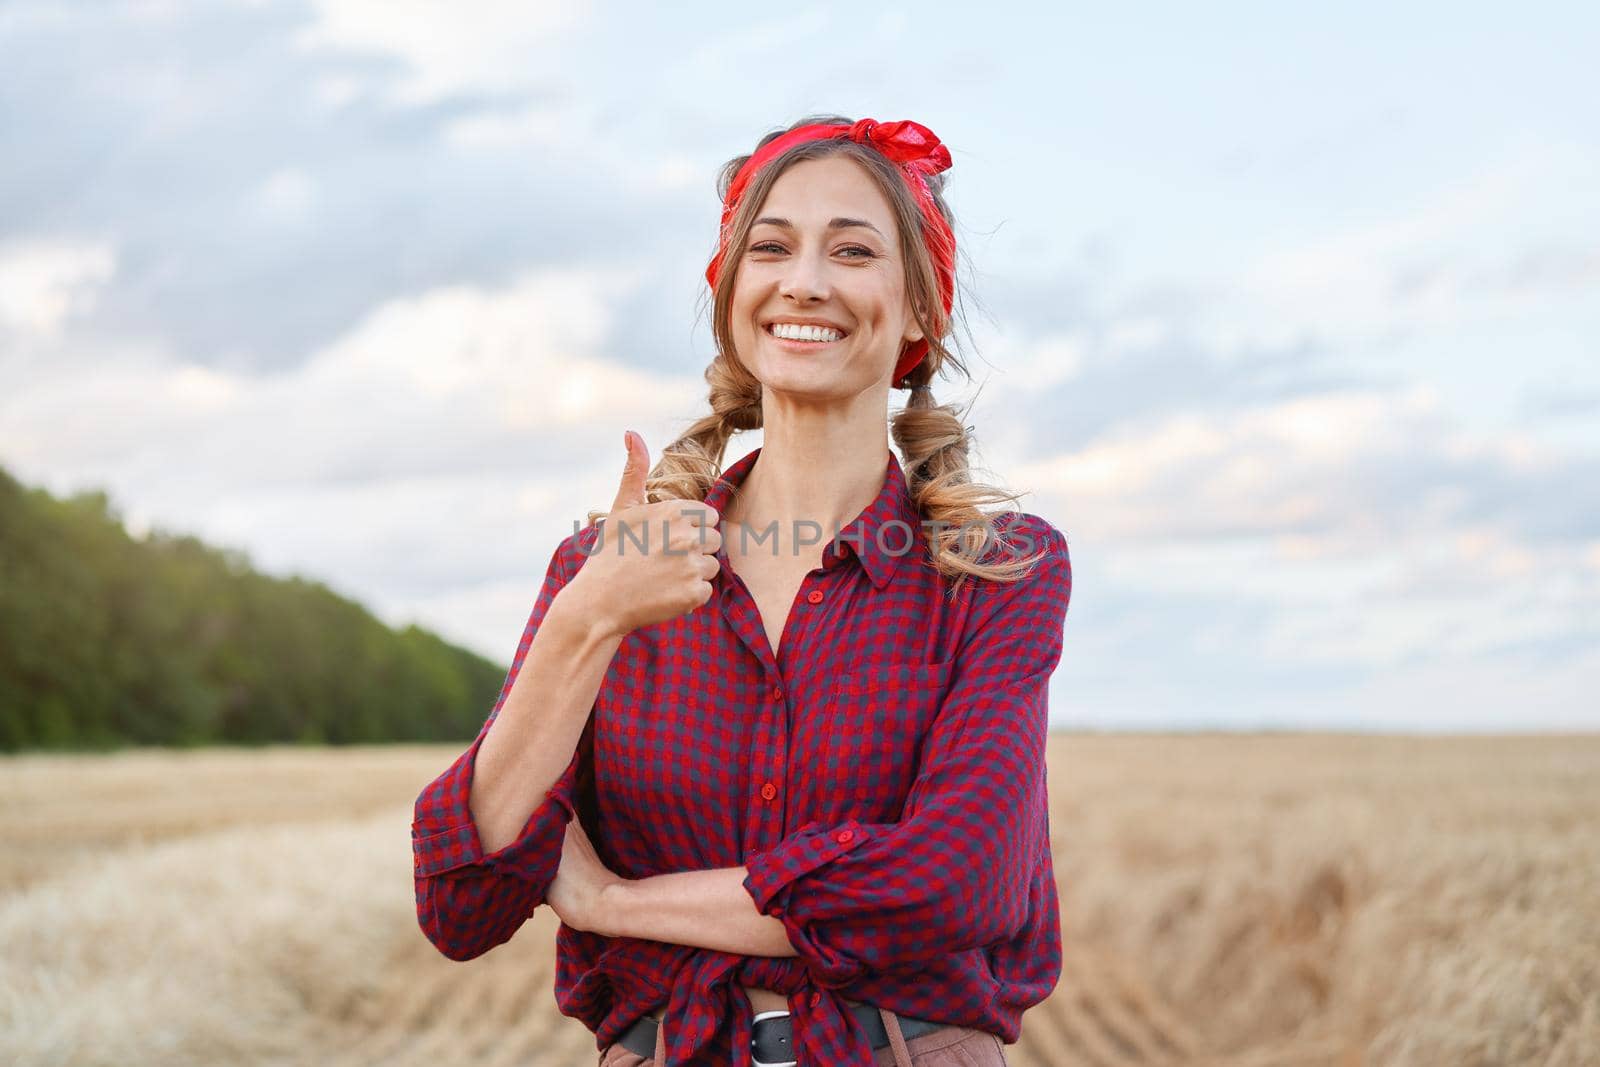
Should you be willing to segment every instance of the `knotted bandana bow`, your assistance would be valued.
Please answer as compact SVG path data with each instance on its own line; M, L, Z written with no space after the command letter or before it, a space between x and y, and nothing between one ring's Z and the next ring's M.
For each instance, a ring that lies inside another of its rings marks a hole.
M799 127L767 142L750 157L731 181L722 211L718 251L706 270L706 279L714 291L727 253L730 223L751 180L772 160L796 145L815 140L844 137L872 147L896 164L917 200L923 218L922 237L933 261L946 316L953 307L955 247L954 235L935 203L924 177L948 170L953 164L949 150L930 129L909 119L883 123L870 119L862 119L852 124L816 124ZM904 376L925 358L930 348L925 338L908 344L897 362L892 380L895 387L905 387Z

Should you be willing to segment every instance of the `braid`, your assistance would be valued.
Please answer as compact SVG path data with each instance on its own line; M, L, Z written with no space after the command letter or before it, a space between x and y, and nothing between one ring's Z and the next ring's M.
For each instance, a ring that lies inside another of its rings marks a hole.
M665 447L660 458L646 480L647 501L654 502L671 499L702 500L721 473L722 461L728 443L736 432L762 428L763 422L761 382L743 368L719 355L708 365L704 375L709 385L709 413L696 420L679 438ZM591 526L607 515L606 511L590 510L586 522Z
M918 512L929 522L941 524L937 531L929 529L930 553L934 565L946 576L954 578L954 590L970 575L1006 581L1022 576L1039 557L984 564L976 562L997 535L993 516L984 514L977 505L1016 500L1016 495L973 481L969 464L972 435L955 406L937 404L928 379L913 385L907 406L893 416L891 433L903 456L908 489Z

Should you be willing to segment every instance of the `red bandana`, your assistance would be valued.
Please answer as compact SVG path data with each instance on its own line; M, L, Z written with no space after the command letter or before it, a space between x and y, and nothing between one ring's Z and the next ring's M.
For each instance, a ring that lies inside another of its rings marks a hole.
M955 245L953 233L938 210L923 177L949 169L953 162L948 149L929 128L910 120L880 123L868 118L847 125L822 124L802 126L768 142L751 156L732 180L722 210L719 249L706 270L706 278L714 291L726 253L730 222L751 179L770 161L799 143L830 138L847 138L873 147L897 164L921 207L924 222L922 236L933 260L946 316L951 312L953 302ZM896 387L905 387L904 376L924 359L929 349L926 338L908 344L897 363L892 381Z

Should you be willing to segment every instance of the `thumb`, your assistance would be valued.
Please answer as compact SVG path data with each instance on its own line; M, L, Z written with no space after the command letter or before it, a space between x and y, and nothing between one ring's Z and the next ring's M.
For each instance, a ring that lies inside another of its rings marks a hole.
M636 505L647 503L646 480L650 466L648 449L642 437L628 430L625 435L627 447L627 461L621 477L619 490L611 510L616 511Z

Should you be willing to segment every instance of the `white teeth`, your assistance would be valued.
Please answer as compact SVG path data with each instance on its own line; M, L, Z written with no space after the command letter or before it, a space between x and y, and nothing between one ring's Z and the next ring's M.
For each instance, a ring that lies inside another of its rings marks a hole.
M779 338L810 341L836 341L842 339L844 333L827 327L781 323L777 323L770 327L772 333Z

